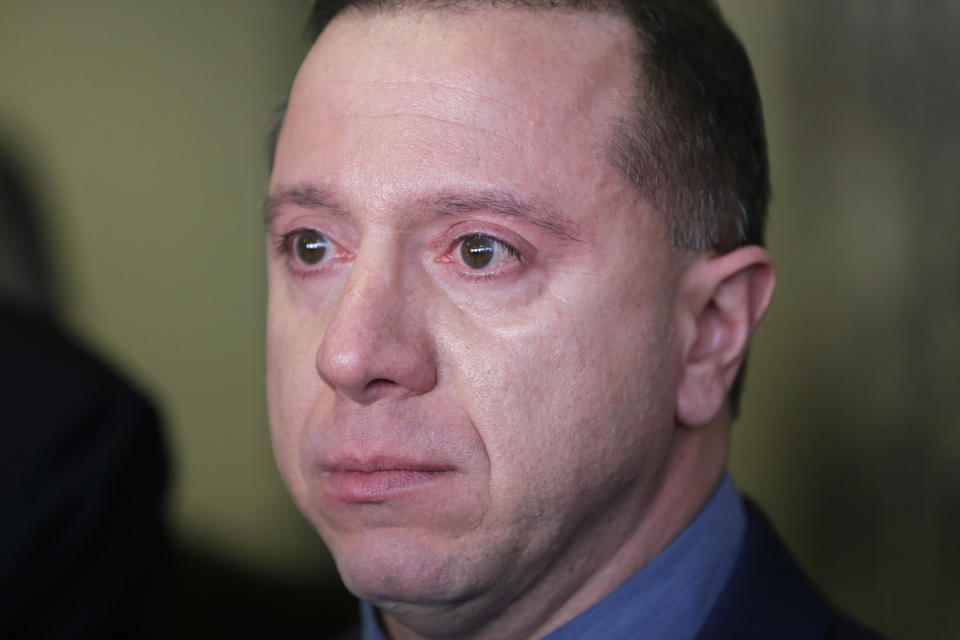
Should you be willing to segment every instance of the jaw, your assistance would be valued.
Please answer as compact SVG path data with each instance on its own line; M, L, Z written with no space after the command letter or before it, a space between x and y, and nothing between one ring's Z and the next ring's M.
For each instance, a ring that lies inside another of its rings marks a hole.
M452 549L450 555L438 556L435 547L422 549L418 566L434 585L446 585L440 589L428 589L434 597L417 600L371 597L363 593L357 594L379 607L394 638L459 638L475 640L542 637L565 624L609 594L660 553L693 520L717 486L724 472L730 424L719 421L699 430L675 429L664 464L648 482L652 492L646 497L636 491L626 490L612 516L590 517L566 540L554 540L561 548L542 556L541 563L527 563L531 571L510 584L503 581L513 563L522 561L508 559L502 571L494 570L487 577L488 590L475 576L472 582L478 587L472 591L460 591L460 597L451 600L449 594L456 591L457 562L463 554ZM371 558L369 568L387 589L398 586L379 570L396 562L395 556ZM416 546L422 538L410 535L404 544Z

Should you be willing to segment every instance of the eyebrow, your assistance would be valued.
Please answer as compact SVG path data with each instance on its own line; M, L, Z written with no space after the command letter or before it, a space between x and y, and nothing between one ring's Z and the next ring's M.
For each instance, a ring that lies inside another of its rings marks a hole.
M264 218L265 224L269 226L282 207L292 205L309 209L326 209L337 215L346 215L346 211L334 197L329 189L315 184L301 184L281 189L269 195L263 205Z
M499 215L520 220L534 225L563 240L570 241L580 241L574 234L575 224L538 199L505 189L492 189L471 193L459 193L443 194L425 199L424 204L437 213L448 215L454 215L482 210L486 210Z
M575 224L538 199L505 189L487 189L482 191L446 193L419 199L417 205L440 215L455 215L485 210L498 215L519 220L531 224L564 241L580 241L574 234ZM264 204L264 221L269 226L282 207L292 205L309 209L325 209L337 216L348 215L348 210L342 206L329 189L316 184L302 184L280 189L268 197Z

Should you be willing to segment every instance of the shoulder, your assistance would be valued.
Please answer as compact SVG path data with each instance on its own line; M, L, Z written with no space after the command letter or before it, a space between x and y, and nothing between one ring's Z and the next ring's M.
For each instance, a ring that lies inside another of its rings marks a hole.
M65 460L90 460L90 478L98 477L97 470L119 466L137 475L136 466L146 459L152 462L158 475L164 477L163 448L156 411L144 395L115 370L81 346L56 325L43 319L0 307L0 381L3 396L2 421L4 446L0 456L5 461L0 475L47 473Z
M54 423L58 425L68 422L67 418L89 411L106 400L117 402L117 397L130 405L129 410L151 411L149 403L133 387L101 360L80 346L55 324L47 320L0 307L0 377L4 384L4 394L8 401L6 420L8 424L14 421L40 423L41 418L61 418Z
M788 552L762 511L748 500L744 500L748 523L742 547L731 577L698 636L698 640L753 639L776 637L785 640L873 640L881 637L863 627L833 607L805 576Z
M145 482L158 492L167 472L164 445L155 408L145 395L107 364L84 348L53 323L8 309L0 307L0 386L3 398L0 420L3 426L3 446L0 450L0 478L9 486L30 487L38 496L48 496L54 483L77 496L81 494L100 501L106 496L97 492L78 493L94 484L116 495L124 487L143 487ZM27 496L14 494L11 499L27 500ZM125 485L116 483L121 479L130 483Z
M154 637L153 629L162 629L164 543L163 511L167 464L158 418L152 404L120 375L47 321L0 307L0 511L11 516L0 531L0 591L8 595L0 605L0 637L111 637L119 628L139 637Z
M2 445L0 449L0 503L12 513L30 514L42 521L46 506L61 515L65 506L85 520L91 514L77 511L88 507L103 512L121 506L133 508L146 494L160 496L167 474L164 445L156 411L146 397L104 362L77 344L51 322L0 307L0 382L3 404L0 414ZM2 487L19 487L16 492L6 493Z
M357 627L349 631L336 636L335 640L362 640L362 633L360 627Z

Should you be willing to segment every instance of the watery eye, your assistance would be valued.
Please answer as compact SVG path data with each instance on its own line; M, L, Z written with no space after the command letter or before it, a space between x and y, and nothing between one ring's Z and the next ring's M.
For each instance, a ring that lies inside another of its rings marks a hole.
M461 244L461 256L465 265L473 269L482 269L487 267L493 262L497 251L502 243L488 236L476 235L464 239Z
M297 259L304 264L312 265L321 262L324 258L330 243L329 239L322 234L316 231L308 229L304 229L297 234L294 240L294 248Z

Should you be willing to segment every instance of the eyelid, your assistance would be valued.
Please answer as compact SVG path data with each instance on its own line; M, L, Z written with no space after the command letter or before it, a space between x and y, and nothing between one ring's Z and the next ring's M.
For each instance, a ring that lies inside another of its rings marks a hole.
M456 245L464 240L474 236L485 236L511 247L520 255L528 256L536 252L534 248L520 234L508 227L479 218L480 219L467 219L459 221L447 229L438 245L447 244L447 250L453 249Z
M536 252L521 239L513 240L514 233L492 231L484 226L465 224L456 226L470 230L456 232L456 227L450 231L456 233L447 244L447 250L438 258L436 262L445 263L455 270L457 277L473 281L497 280L519 274L527 265L528 257ZM465 264L459 252L464 241L475 237L489 238L494 241L505 255L502 260L491 268L474 269ZM512 237L509 241L505 236Z
M340 247L337 243L331 239L329 235L311 226L300 226L286 232L274 234L274 255L279 258L293 256L293 243L298 235L306 231L312 231L321 235L335 247Z
M522 257L520 250L509 242L494 234L482 232L471 232L459 236L454 240L452 250L460 246L466 241L473 238L488 238L494 241L496 245L512 257L519 261Z
M279 209L275 215L269 220L268 233L272 241L273 248L277 253L282 254L285 248L282 243L284 239L290 240L299 232L306 230L313 231L321 234L336 246L342 249L356 245L357 235L349 221L334 215L328 215L324 211L302 210L296 207L291 207L286 209Z

